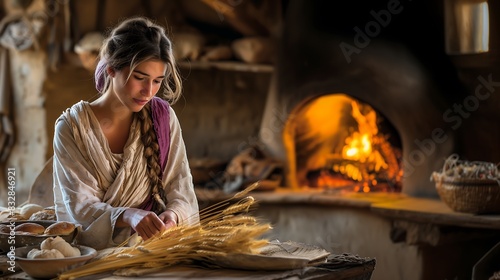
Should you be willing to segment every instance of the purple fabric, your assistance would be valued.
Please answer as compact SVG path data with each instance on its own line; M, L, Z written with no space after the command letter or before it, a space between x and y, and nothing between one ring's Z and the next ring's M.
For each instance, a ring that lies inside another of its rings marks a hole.
M105 71L107 66L107 62L105 59L101 59L98 63L97 67L96 68L94 77L95 79L95 86L98 91L102 93L103 89L104 91L105 81Z
M153 124L156 134L158 142L160 149L160 154L159 158L161 170L160 177L161 179L168 159L168 155L170 147L170 125L169 127L170 120L169 103L162 99L158 97L154 97L151 101L151 111L153 120Z

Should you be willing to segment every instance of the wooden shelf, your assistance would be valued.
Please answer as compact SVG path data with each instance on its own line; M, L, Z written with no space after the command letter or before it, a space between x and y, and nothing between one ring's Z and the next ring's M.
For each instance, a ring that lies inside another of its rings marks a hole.
M417 222L454 226L467 227L471 228L500 229L500 215L477 215L465 213L461 213L453 211L440 200L436 200L419 198L407 198L387 203L380 203L372 205L372 211L388 217L409 220Z
M215 70L235 71L246 72L267 73L271 73L275 70L273 65L259 64L251 64L235 61L222 61L214 62L192 61L182 61L178 63L180 69L195 70L210 70L217 69Z

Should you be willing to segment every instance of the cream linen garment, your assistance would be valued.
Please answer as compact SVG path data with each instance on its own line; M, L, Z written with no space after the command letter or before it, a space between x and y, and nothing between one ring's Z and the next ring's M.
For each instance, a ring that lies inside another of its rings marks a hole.
M78 238L77 243L99 249L119 245L131 235L131 227L121 228L115 227L116 220L127 208L140 206L151 194L146 173L146 160L143 155L144 147L140 138L140 124L138 118L134 117L123 154L115 154L111 152L108 143L88 102L81 101L64 112L56 121L54 139L54 194L57 219L81 224L83 229ZM194 224L199 222L198 207L186 154L185 146L182 138L180 125L173 109L169 107L170 113L170 149L162 180L167 200L167 208L177 213L179 224Z

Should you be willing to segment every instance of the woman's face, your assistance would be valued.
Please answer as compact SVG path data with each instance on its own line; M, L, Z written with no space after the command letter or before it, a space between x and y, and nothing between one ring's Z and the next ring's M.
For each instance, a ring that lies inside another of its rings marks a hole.
M131 111L136 112L140 111L148 101L152 99L157 93L165 77L166 65L164 62L156 60L149 60L138 65L130 75L130 77L127 82L130 71L130 67L123 68L122 70L116 71L111 70L110 74L112 81L112 91L116 96L120 103Z

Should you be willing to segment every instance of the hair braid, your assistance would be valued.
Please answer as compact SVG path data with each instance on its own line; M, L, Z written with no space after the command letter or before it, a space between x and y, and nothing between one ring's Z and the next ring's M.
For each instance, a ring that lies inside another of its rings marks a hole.
M158 161L159 155L159 147L151 116L151 110L149 102L139 113L139 117L141 121L141 137L144 147L144 153L147 163L147 175L149 179L153 197L156 203L156 211L160 213L166 210L164 190L163 189L161 179L160 180L161 168Z

